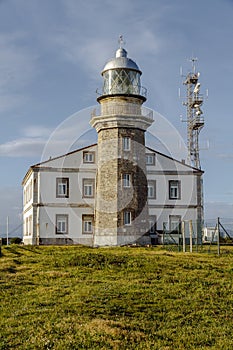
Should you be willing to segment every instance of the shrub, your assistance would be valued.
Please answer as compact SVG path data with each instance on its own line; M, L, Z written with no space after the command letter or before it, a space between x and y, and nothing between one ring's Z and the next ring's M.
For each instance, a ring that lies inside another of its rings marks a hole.
M21 244L22 242L22 238L18 237L14 237L10 239L10 243L13 244Z

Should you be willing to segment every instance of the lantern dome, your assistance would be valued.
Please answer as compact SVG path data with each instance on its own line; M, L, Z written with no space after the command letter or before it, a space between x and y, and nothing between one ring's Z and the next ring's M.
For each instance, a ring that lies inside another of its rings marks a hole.
M139 68L137 64L131 59L127 57L127 52L124 48L120 47L116 51L115 57L108 61L104 67L101 73L104 79L101 96L97 99L98 101L102 99L107 96L118 95L132 96L136 96L144 101L146 100L146 89L141 86L140 77L142 73Z
M115 58L113 58L106 63L102 72L102 76L106 71L110 70L123 68L121 69L127 69L134 70L140 73L140 75L142 74L137 64L131 59L127 57L127 51L123 48L119 48L116 52Z

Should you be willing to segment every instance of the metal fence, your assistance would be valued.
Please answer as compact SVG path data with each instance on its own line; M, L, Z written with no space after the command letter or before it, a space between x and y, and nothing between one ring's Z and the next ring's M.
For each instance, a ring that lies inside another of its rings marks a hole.
M176 229L170 230L168 223L164 223L162 233L160 233L160 242L164 248L170 251L179 252L198 252L215 253L219 255L227 250L227 246L233 252L233 219L225 219L217 218L213 220L209 220L202 225L197 221L182 221ZM232 245L232 249L230 248Z
M174 251L181 251L185 252L188 251L192 252L194 251L198 251L198 247L200 247L202 243L202 231L200 225L198 221L188 220L190 221L182 221L176 228L171 230L169 227L169 223L163 223L163 231L161 235L160 234L161 243L166 249Z

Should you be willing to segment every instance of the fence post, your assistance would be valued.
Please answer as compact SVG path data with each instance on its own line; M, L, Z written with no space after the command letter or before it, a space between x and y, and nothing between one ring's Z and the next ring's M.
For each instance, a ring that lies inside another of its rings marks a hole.
M217 237L218 251L218 255L220 255L220 219L218 216L217 223Z
M190 250L191 254L193 250L193 243L192 245L193 235L193 229L192 220L190 220L189 223L189 227L190 241Z
M2 254L1 255L2 243L2 238L0 238L0 258Z
M183 252L187 251L186 250L185 243L185 223L186 222L182 221L181 226L182 235L183 243Z
M165 235L166 225L163 221L163 232L162 236L163 242L163 247L165 244Z
M7 216L6 229L7 244L6 242L7 246L9 245L9 216Z

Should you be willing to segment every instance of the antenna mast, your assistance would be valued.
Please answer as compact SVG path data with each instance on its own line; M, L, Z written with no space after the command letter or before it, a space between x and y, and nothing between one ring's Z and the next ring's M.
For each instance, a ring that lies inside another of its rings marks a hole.
M191 58L192 66L192 70L187 74L183 83L186 87L186 99L182 104L186 106L187 138L187 142L188 152L190 164L196 168L201 169L199 153L199 134L204 125L204 119L202 115L203 113L201 109L201 105L203 104L203 95L199 94L200 88L200 84L198 81L200 74L199 72L196 72L195 62L197 61L197 58Z

